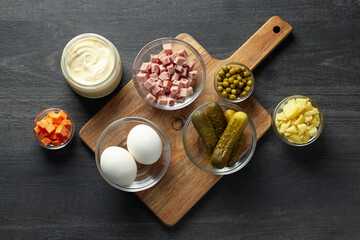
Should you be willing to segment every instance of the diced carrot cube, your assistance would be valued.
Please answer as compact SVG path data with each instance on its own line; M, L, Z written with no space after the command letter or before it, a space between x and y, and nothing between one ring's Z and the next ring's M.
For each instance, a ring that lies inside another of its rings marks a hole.
M58 114L54 114L51 118L52 122L58 124L63 120L63 117L62 116Z
M62 120L63 121L59 124L66 126L64 127L71 126L72 126L72 122L68 119L66 119Z
M47 124L45 127L45 131L46 129L47 133L51 134L55 129L54 125L51 123Z
M60 125L56 128L55 133L59 135L63 138L66 138L67 134L68 136L67 132L69 131L65 126L61 125Z
M37 126L38 126L42 129L44 129L47 123L43 118L41 121L37 122Z
M44 136L48 137L50 134L44 129L43 128L42 132L44 135Z
M62 121L64 119L67 119L67 114L62 110L60 110L58 114L62 117Z
M40 140L42 140L45 136L43 132L39 132L37 135Z
M42 139L41 142L46 146L48 146L51 142L52 141L48 138L46 137Z
M53 145L54 146L60 146L63 142L60 140L54 140L51 142Z
M58 140L59 138L59 137L54 131L51 135L50 133L50 139L53 140Z
M38 133L42 130L38 125L34 128L34 130L37 134Z

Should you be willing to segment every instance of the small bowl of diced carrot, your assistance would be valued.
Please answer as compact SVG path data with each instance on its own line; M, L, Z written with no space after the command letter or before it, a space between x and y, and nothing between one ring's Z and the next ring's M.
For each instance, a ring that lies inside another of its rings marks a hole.
M55 150L60 149L66 146L70 142L74 135L75 127L72 119L69 114L62 110L57 108L51 108L43 111L37 116L34 122L33 132L36 140L41 146L47 149Z

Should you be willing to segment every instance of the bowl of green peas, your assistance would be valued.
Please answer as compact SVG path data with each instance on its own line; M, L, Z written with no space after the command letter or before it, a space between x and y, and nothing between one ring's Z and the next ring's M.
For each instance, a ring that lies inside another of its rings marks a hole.
M238 103L248 98L252 93L255 87L254 82L254 77L252 72L249 68L244 65L240 63L234 62L230 62L220 67L216 72L214 79L214 86L216 91L221 97L230 102L234 103Z

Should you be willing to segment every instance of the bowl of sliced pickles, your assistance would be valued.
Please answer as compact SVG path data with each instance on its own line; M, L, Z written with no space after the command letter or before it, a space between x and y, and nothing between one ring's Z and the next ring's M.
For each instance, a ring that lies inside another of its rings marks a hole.
M214 84L215 90L221 97L230 102L237 103L243 101L249 97L252 93L255 87L254 80L254 76L251 70L243 64L235 62L231 62L221 66L216 72L214 79Z
M217 175L227 175L238 171L244 167L250 160L255 152L256 144L256 133L254 125L250 117L245 111L235 104L224 101L215 101L203 105L194 110L186 121L183 132L183 141L185 152L194 165L206 172Z

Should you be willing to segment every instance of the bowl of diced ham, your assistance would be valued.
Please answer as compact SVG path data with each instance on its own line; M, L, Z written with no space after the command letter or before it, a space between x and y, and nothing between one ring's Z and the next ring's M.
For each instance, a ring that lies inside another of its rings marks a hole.
M146 45L138 54L134 62L133 69L133 81L136 89L140 96L153 107L164 110L175 110L183 108L192 103L200 94L204 87L206 76L206 71L205 64L201 56L197 50L189 44L184 41L174 38L162 38L153 41Z

